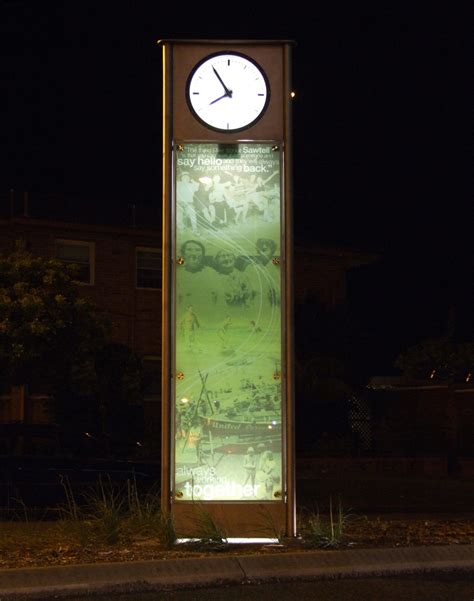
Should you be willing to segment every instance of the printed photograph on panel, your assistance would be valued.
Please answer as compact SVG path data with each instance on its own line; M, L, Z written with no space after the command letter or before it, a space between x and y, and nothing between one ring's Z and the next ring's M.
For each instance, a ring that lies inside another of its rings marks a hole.
M178 501L245 501L280 500L282 487L282 440L280 211L281 199L280 152L269 144L248 144L235 145L185 144L182 150L176 152L175 347L175 493Z

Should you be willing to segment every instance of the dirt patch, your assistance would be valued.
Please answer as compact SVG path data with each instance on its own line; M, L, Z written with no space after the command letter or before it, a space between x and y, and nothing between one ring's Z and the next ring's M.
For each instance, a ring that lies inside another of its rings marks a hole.
M223 545L218 551L179 545L170 550L165 549L157 538L145 535L124 537L114 545L96 541L79 541L76 532L57 522L0 522L0 568L22 568L94 563L156 560L166 558L188 558L223 553L227 555L276 552L283 553L298 550L305 551L309 548L305 539L296 539L276 545ZM354 517L346 522L343 536L336 542L339 548L367 548L430 545L474 544L474 519L421 517L395 518L381 517Z

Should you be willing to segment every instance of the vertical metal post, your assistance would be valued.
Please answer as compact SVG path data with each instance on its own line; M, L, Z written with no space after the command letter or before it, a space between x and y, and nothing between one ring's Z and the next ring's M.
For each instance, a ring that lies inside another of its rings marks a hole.
M295 452L294 385L294 311L293 306L294 302L293 251L293 214L292 205L293 201L292 168L292 122L290 93L291 89L291 48L290 44L284 44L284 69L286 98L284 100L285 122L285 214L284 218L285 230L285 260L286 299L285 308L286 342L286 414L287 422L286 426L287 446L287 536L292 537L296 536L296 513Z
M171 219L171 176L172 154L171 142L172 116L172 89L171 56L172 48L164 43L162 47L163 59L163 158L163 194L162 203L163 209L162 260L162 408L161 475L161 509L166 516L171 510L170 495L171 468L170 464L171 418L171 392L170 388L171 358L170 342L171 338L170 303L171 259L171 233L170 229Z

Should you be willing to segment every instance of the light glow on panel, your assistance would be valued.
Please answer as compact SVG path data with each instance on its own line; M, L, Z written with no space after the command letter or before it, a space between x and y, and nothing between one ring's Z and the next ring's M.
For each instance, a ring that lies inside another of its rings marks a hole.
M273 143L245 143L226 145L191 143L180 145L175 154L176 190L176 205L174 329L176 374L174 394L175 451L173 496L179 502L192 501L279 501L282 497L282 419L281 248L281 146Z

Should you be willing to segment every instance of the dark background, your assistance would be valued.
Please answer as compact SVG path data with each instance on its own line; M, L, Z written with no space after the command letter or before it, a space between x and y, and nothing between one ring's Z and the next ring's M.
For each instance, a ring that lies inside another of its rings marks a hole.
M456 335L463 340L473 339L472 133L472 24L468 15L446 5L443 12L414 6L368 10L331 3L331 7L290 4L282 10L272 3L202 3L192 11L187 4L121 0L114 2L46 2L2 0L0 18L3 96L1 192L7 194L11 188L38 193L58 193L85 209L93 203L95 216L114 221L114 216L136 204L161 211L161 51L155 40L166 38L294 39L294 186L295 238L297 245L326 244L373 252L381 257L375 266L358 269L350 278L350 299L354 313L384 348L374 369L387 372L397 351L423 337L441 335L446 329L449 315L456 320Z

